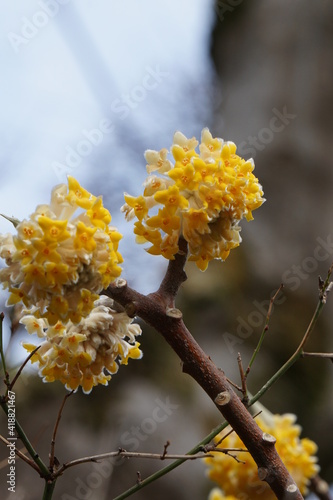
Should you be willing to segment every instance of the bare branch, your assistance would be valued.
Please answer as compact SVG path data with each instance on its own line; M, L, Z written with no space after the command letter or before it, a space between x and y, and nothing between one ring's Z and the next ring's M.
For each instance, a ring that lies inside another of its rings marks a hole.
M20 450L15 447L15 451L16 455L24 461L30 466L35 469L39 474L40 472L38 466L34 463L35 462L25 455L24 456L23 450L26 450L26 448L24 447ZM11 443L1 435L0 434L0 439L6 446L11 445L13 444Z
M164 450L162 454L147 453L133 452L129 452L122 448L117 451L96 455L81 458L64 463L52 476L57 477L62 474L67 469L74 466L89 462L94 462L94 463L110 458L120 456L126 458L146 459L169 460L176 460L180 459L185 460L193 460L205 458L209 457L213 457L213 455L205 452L191 455L187 454L170 454L166 453L166 444ZM212 451L224 452L222 448L215 448L213 447ZM230 448L229 451L247 451L240 449L234 449ZM224 449L227 450L228 453L228 449Z
M303 352L302 355L302 357L312 357L327 358L332 360L333 362L333 353L328 353L310 352Z
M268 443L262 439L263 433L232 388L228 382L224 373L218 369L197 343L184 324L182 318L168 316L166 312L167 308L174 307L175 296L180 286L179 273L179 267L184 264L186 260L184 254L178 254L174 261L170 261L166 275L161 286L157 292L145 296L128 287L126 283L120 287L115 284L111 284L106 291L107 295L114 299L134 315L139 316L159 332L179 356L183 364L183 371L192 376L214 402L220 412L233 428L253 457L260 471L265 471L261 478L266 481L279 499L285 499L289 492L293 492L292 500L299 500L303 498L276 451L274 444ZM228 397L218 398L221 394L228 395Z
M246 377L244 373L242 362L241 355L242 354L238 353L237 360L240 374L241 382L241 390L243 397L243 399L242 400L245 406L248 406L248 401L249 399L247 394Z
M324 481L319 475L316 476L310 480L310 485L309 489L321 500L332 500L332 495L331 495L329 490L329 486L326 481Z
M37 346L28 356L20 367L12 381L9 385L8 388L8 390L12 390L14 385L19 377L23 369L28 362L32 357L38 350L42 346Z
M50 471L53 471L55 463L55 454L54 456L55 450L55 444L56 436L58 428L62 414L63 409L68 398L72 395L74 391L69 392L71 393L66 394L63 400L58 413L57 418L54 429L51 443L50 460Z

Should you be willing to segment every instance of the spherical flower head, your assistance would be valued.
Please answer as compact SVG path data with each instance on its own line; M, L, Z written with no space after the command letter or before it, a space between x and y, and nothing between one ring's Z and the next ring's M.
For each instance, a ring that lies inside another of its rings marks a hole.
M317 474L319 469L315 455L317 447L314 442L306 438L300 439L301 427L295 424L296 416L291 414L272 415L268 418L257 417L256 422L262 430L276 438L276 449L286 467L303 495L307 493L307 486L311 478ZM249 453L239 453L238 457L243 463L236 462L233 458L222 453L214 452L214 456L204 459L208 466L208 476L220 486L221 490L217 489L212 490L209 500L230 500L242 497L247 498L255 498L260 496L263 500L274 500L275 496L268 485L258 479L257 466ZM244 448L244 444L234 431L224 438L223 438L231 429L227 428L222 433L215 437L215 442L219 443L220 448Z
M43 339L40 347L30 360L39 364L39 373L45 382L61 381L68 390L76 390L80 385L84 393L89 393L97 384L107 385L112 375L116 373L122 364L128 365L128 359L139 359L143 356L135 337L141 334L140 326L132 323L132 319L124 312L117 312L114 307L114 302L106 296L101 296L95 303L90 313L77 324L73 324L70 320L65 326L59 321L51 327L45 318L37 319L32 315L26 315L19 321L24 324L29 334L35 333ZM37 346L29 343L22 344L28 352L32 352Z
M226 260L231 250L241 243L239 222L244 218L249 221L253 219L252 212L264 202L263 192L258 180L253 174L254 164L252 159L246 161L236 154L236 146L231 142L225 142L219 138L214 138L206 127L202 132L199 154L196 150L199 142L194 138L188 139L180 132L175 133L171 151L174 163L167 159L168 150L164 148L160 151L147 150L145 154L148 176L144 184L144 193L136 197L125 194L125 204L122 208L127 220L136 219L134 232L138 243L151 243L147 251L154 255L161 255L172 260L179 249L178 242L181 235L188 243L189 259L195 262L198 268L204 271L212 259Z
M64 183L53 188L50 205L39 205L29 219L22 221L16 225L17 235L0 235L0 255L6 262L7 267L0 271L0 280L10 293L7 305L12 305L21 302L28 308L33 308L35 317L48 319L49 324L71 321L77 323L91 312L95 300L99 297L99 293L120 275L122 258L118 250L118 244L121 236L116 229L109 225L111 221L111 215L103 205L101 197L96 197L80 186L77 180L68 176L68 188Z

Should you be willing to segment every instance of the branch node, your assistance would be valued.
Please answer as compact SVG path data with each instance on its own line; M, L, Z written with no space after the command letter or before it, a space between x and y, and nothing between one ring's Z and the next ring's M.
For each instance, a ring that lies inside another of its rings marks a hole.
M296 485L293 482L291 485L290 483L286 489L287 492L290 493L296 493L298 489Z
M226 405L230 402L231 398L231 395L229 391L222 391L224 392L220 392L215 398L214 401L217 405L222 406Z
M130 302L126 304L124 309L125 309L126 314L131 318L134 318L136 315L137 310L137 306L135 302Z
M169 317L177 319L181 319L183 315L181 311L179 309L175 308L167 308L166 311L166 315Z
M270 434L265 432L264 431L262 438L262 440L266 442L271 444L275 444L276 442L276 438Z
M259 467L258 470L258 478L262 481L266 480L269 473L268 469L263 467Z
M169 440L165 443L164 448L163 454L161 458L162 460L165 459L165 458L167 454L167 449L170 445L170 441Z
M127 286L127 281L125 279L121 278L117 278L114 282L114 283L117 289L118 288L123 288Z

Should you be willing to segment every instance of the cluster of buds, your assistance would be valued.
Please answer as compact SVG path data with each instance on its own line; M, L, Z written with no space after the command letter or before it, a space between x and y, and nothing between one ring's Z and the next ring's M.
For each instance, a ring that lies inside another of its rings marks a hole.
M252 172L254 168L253 160L246 161L236 154L236 145L231 142L225 142L219 138L214 138L206 127L202 132L199 154L196 149L198 142L195 138L188 139L180 132L175 133L171 152L175 163L169 161L167 148L160 151L147 150L145 154L148 176L145 182L143 195L136 197L125 194L126 203L122 208L128 220L136 218L134 231L137 236L137 243L149 243L148 253L159 255L172 260L179 249L178 244L179 239L182 235L188 243L189 257L203 272L207 267L209 262L214 259L226 260L231 250L241 243L239 222L244 217L248 220L252 219L252 212L264 202L262 187Z
M107 384L112 374L117 372L119 364L127 364L129 358L140 358L142 354L134 338L142 332L125 313L116 311L111 300L106 297L100 298L100 293L121 274L122 257L118 250L118 245L121 235L114 227L110 226L111 215L103 205L101 197L96 197L83 188L73 177L68 177L68 185L62 184L53 188L50 205L39 205L29 219L15 223L17 234L0 236L0 254L8 266L0 270L0 280L9 291L8 305L20 304L24 307L21 320L30 334L36 334L42 341L38 351L32 356L32 362L39 362L40 374L47 383L58 379L70 390L76 390L80 385L87 394L97 384ZM24 346L30 353L37 347L26 342Z

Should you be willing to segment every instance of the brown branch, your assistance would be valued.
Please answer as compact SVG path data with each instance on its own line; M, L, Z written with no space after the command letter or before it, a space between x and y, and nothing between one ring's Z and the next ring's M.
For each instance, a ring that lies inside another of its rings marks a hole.
M191 455L185 454L167 454L164 449L163 454L135 452L129 452L121 448L117 451L85 457L77 459L64 463L53 475L53 477L57 477L62 474L67 469L74 466L89 462L97 462L109 458L120 456L126 458L152 459L163 460L176 460L180 459L185 460L192 460L201 459L215 456L210 453L204 452ZM230 451L247 451L247 450L232 448L226 449L212 447L212 451L227 453Z
M329 490L329 486L326 481L325 481L318 475L311 479L309 489L321 500L332 500L332 495L331 495Z
M35 353L39 350L41 346L37 346L27 357L18 370L15 376L8 386L8 390L10 391L12 390L14 385L19 377L22 371L25 366Z
M15 447L15 454L33 468L39 473L40 473L40 470L33 460L26 456L22 451L27 449L24 447L20 450ZM7 446L13 444L11 443L1 435L0 436L0 441L2 441Z
M180 316L176 317L168 314L168 308L173 307L175 296L184 277L182 270L186 259L182 245L182 251L175 256L175 260L170 261L166 275L158 291L147 296L141 294L127 286L126 281L120 284L111 284L105 293L119 303L134 316L138 316L153 327L161 334L183 362L183 371L193 377L212 400L220 412L239 436L257 464L259 479L267 482L279 500L285 499L299 500L303 498L300 492L276 451L273 441L265 439L263 433L232 388L223 372L218 369L193 338Z
M246 377L244 373L243 365L242 363L241 354L239 353L238 352L237 359L239 369L242 387L241 390L243 396L242 401L245 406L249 406L248 405L249 398L247 394Z
M333 353L328 353L310 352L303 352L302 355L302 357L315 357L331 359L333 362Z
M172 265L169 265L163 280L157 292L158 296L162 297L166 307L170 308L174 308L175 302L175 298L181 285L187 278L184 268L186 262L187 256L187 244L186 240L181 236L178 243L179 247L179 252L175 255L175 260L171 261Z
M54 466L56 462L57 464L57 460L55 456L55 444L56 436L58 428L62 414L63 409L68 398L72 395L74 391L69 392L71 393L66 394L63 400L58 413L52 437L50 455L50 463L49 467L51 472L53 472Z

